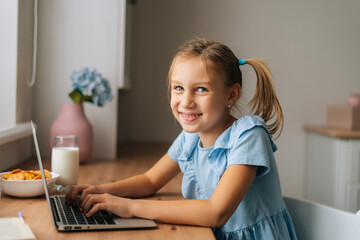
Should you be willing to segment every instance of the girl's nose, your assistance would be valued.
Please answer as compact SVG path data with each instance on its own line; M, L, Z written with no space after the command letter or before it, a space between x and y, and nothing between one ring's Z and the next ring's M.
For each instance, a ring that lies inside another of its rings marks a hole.
M194 106L195 104L193 97L191 93L185 92L182 96L180 105L183 107L189 108Z

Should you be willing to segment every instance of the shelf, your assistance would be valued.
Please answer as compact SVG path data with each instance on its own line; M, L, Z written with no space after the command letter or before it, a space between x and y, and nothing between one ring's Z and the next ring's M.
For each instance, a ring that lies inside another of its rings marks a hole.
M333 129L322 126L306 125L303 126L303 127L305 131L310 132L312 132L328 136L332 137L341 138L348 138L355 139L359 138L360 140L360 131L355 131L339 129Z

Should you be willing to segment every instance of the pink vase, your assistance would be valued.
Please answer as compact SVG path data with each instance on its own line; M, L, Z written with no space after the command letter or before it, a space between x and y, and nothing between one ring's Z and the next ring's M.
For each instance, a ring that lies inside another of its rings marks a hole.
M51 126L50 137L50 150L52 147L54 136L59 135L74 135L78 136L79 142L79 159L80 163L86 162L91 158L93 146L93 130L91 125L84 113L83 106L82 104L70 103L62 103L60 112L58 116Z

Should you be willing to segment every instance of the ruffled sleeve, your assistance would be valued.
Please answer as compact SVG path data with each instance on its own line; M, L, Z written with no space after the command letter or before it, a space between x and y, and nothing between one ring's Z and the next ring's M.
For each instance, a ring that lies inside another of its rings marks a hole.
M234 144L231 148L229 152L227 166L238 164L252 165L259 166L257 176L262 176L267 174L270 170L270 156L274 154L271 145L271 140L265 128L261 126L254 126L254 127L244 132L240 138Z
M168 150L168 153L171 159L177 162L180 160L184 161L189 160L190 157L199 139L199 137L197 133L188 133L184 131L182 131L174 141Z
M183 173L183 177L181 187L183 196L188 199L192 199L205 198L205 195L200 187L196 178L196 171L194 162L194 158L192 156L195 149L199 140L199 137L197 133L188 133L183 130L170 147L168 153L171 159L178 163L179 167Z
M277 149L277 148L266 128L266 125L263 119L257 116L251 115L253 116L245 116L235 121L233 125L218 138L215 144L213 152L210 154L211 159L210 163L215 171L222 174L228 166L236 164L254 165L259 167L257 174L258 176L262 176L266 174L270 171L270 158ZM226 162L222 161L225 157Z

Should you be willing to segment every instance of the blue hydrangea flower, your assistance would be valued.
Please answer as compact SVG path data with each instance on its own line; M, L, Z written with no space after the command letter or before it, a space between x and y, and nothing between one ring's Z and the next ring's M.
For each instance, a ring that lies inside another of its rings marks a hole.
M98 106L102 106L106 103L110 101L114 96L113 92L112 92L108 81L101 76L94 68L87 68L87 67L78 71L74 71L71 75L72 85L73 91L69 95L72 100L76 103L82 103L85 101L90 102Z

